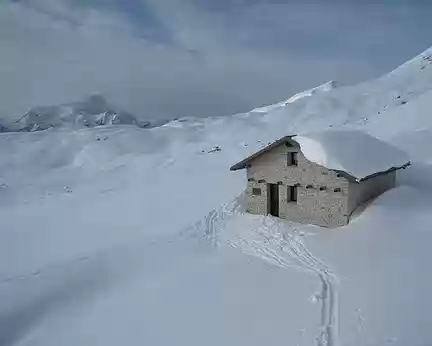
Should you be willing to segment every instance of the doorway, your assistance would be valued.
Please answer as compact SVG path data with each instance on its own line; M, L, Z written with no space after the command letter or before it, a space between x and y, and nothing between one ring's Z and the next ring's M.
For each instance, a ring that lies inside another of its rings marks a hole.
M268 184L268 212L270 215L278 217L279 215L279 185L277 184Z

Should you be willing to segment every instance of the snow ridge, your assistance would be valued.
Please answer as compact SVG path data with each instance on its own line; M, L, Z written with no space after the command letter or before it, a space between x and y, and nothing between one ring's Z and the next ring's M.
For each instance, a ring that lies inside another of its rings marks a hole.
M330 81L328 82L323 84L317 87L298 93L294 95L285 101L284 100L285 105L291 103L292 103L305 97L309 97L315 94L330 91L336 88L337 85L335 81Z
M311 89L300 92L292 96L286 100L278 103L253 109L251 112L258 113L267 113L274 110L281 108L304 98L312 96L316 94L331 91L337 87L337 83L334 81L330 81Z

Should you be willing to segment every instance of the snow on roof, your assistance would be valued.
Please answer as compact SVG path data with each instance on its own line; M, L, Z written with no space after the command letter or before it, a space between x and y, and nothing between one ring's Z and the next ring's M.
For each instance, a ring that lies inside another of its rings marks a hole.
M302 152L308 160L331 169L345 172L359 180L363 179L374 174L404 167L409 161L408 155L404 152L396 148L389 144L361 131L351 130L330 130L328 131L293 136L293 139L300 145Z
M318 164L332 170L345 173L349 179L360 181L377 174L406 167L409 163L408 155L403 151L364 132L355 130L328 130L328 131L298 135L286 136L277 140L231 167L231 170L245 169L252 160L270 150L284 143L298 143L304 156L310 161Z

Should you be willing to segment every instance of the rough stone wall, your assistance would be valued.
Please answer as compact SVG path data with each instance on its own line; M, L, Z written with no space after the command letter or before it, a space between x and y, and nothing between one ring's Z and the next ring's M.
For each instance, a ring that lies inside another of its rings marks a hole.
M380 175L366 180L359 183L353 182L349 182L349 194L348 209L349 215L359 206L371 199L378 196L391 188L395 187L396 181L396 171L393 171L386 174Z
M256 181L249 181L248 184L246 194L247 211L252 214L268 215L269 210L268 209L268 194L267 183L259 183ZM253 188L257 188L261 189L261 195L257 196L253 195Z
M297 147L288 147L283 144L275 148L251 161L248 171L247 206L249 212L256 214L268 214L268 198L267 183L279 184L279 217L302 223L309 223L329 227L341 226L348 223L349 214L348 209L349 182L345 177L337 177L337 173L307 160ZM287 186L297 185L298 194L296 202L287 201ZM293 151L298 152L298 166L287 166L287 153ZM251 191L255 187L261 187L261 196L254 196Z

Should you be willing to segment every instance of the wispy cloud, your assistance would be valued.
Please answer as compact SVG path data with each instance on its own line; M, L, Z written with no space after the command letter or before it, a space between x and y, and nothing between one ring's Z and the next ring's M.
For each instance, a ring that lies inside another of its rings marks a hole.
M111 100L142 117L201 116L230 114L277 100L295 92L332 79L350 82L374 76L391 68L430 45L428 34L429 18L432 8L417 2L381 5L332 1L325 5L298 1L269 1L155 0L14 0L0 3L0 116L14 117L35 105L60 103L75 100L91 93L103 93Z

